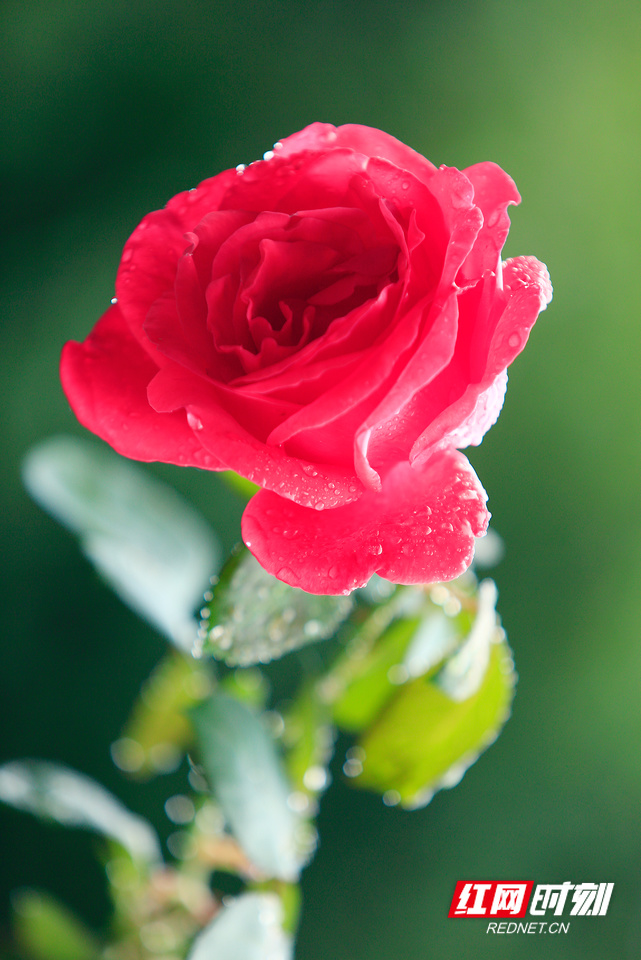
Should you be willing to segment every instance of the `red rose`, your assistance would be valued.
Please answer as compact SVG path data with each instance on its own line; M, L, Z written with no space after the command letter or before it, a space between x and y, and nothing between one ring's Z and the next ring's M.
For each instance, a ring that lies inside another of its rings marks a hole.
M547 271L534 257L520 257L501 264L500 253L509 228L507 206L521 199L512 180L494 163L480 163L463 171L435 166L405 145L377 129L316 123L278 144L260 162L221 173L145 217L125 246L116 282L117 299L84 343L66 344L61 367L64 389L80 421L127 457L238 472L262 487L245 509L242 538L263 566L280 579L314 593L342 593L364 584L373 573L405 584L452 579L470 565L474 541L487 527L486 495L468 461L456 448L479 443L502 407L507 367L524 346L535 319L552 296Z

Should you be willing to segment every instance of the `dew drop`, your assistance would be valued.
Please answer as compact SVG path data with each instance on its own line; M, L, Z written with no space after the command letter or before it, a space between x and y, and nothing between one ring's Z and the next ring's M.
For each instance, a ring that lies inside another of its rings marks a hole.
M323 510L325 507L325 503L322 501L318 501L314 504L314 508L319 511Z
M328 775L326 770L322 766L316 765L308 768L303 776L303 784L308 790L317 791L324 789L328 781Z
M126 772L135 772L141 768L145 760L145 752L141 745L136 741L130 738L122 738L111 744L111 754L113 761L118 768Z
M508 339L508 343L511 348L515 348L518 347L521 341L519 335L514 332Z
M357 759L352 758L345 761L343 768L343 772L347 777L352 778L359 776L363 770L363 765L361 761Z
M235 168L238 175L242 175L246 169L246 165L241 163L240 163Z
M402 189L404 190L408 190L409 188L409 182L405 181L403 181L401 185Z
M500 210L495 210L489 217L487 221L487 225L492 228L498 223L500 216Z
M263 160L267 161L271 160L274 156L274 151L272 150L267 150L263 155Z
M304 813L308 808L309 804L309 800L305 793L301 791L295 791L288 796L286 802L289 809L296 813Z
M114 305L118 302L118 298L117 297L113 297L110 301L111 304Z
M401 796L399 792L393 789L391 789L386 791L383 795L383 802L386 806L390 807L395 806L399 804L401 800Z
M188 423L192 430L203 430L203 425L200 419L190 412L188 410L187 417Z
M331 579L335 579L338 575L338 570L337 566L333 565L335 566L330 567L328 571L328 575Z

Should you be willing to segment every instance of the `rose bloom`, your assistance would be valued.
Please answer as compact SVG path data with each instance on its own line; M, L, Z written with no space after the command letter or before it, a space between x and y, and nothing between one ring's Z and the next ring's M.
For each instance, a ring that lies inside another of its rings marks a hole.
M501 261L500 253L510 226L506 207L521 200L512 179L495 164L483 162L463 170L436 166L394 138L371 127L315 123L275 145L260 162L222 172L146 216L125 245L116 281L116 297L85 342L66 344L60 369L65 392L79 420L126 457L237 472L261 487L245 509L241 532L247 546L267 571L289 584L315 593L340 594L364 584L374 572L398 584L450 580L470 565L475 541L487 528L486 494L460 448L479 443L502 409L508 365L523 348L535 319L552 297L546 267L530 256Z

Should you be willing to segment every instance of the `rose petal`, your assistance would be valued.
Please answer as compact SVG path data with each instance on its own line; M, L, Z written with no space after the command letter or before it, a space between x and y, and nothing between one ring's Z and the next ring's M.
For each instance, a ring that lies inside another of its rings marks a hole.
M280 444L305 441L305 436L314 430L313 444L325 445L317 431L330 426L334 436L327 437L327 444L330 449L336 438L342 434L341 423L347 416L350 421L349 432L352 439L355 431L367 413L379 400L381 390L385 388L392 373L404 355L415 343L420 321L408 315L405 323L392 326L388 335L379 343L356 354L354 368L348 372L343 370L341 379L325 389L315 400L307 404L276 428L270 436L270 442ZM388 286L383 289L377 300L364 315L365 321L369 312L387 316L390 310L390 301L394 301L394 287ZM370 336L377 332L373 322L370 327ZM351 460L352 452L351 446L347 455ZM414 311L420 314L420 306Z
M301 210L312 210L355 205L345 201L349 194L349 185L353 176L362 171L367 159L350 150L338 150L328 153L313 151L303 151L294 159L282 155L279 149L271 159L257 161L249 165L235 181L229 183L219 209L280 212L294 214Z
M458 325L453 334L456 338L447 363L436 370L433 378L422 380L416 377L414 390L405 395L403 391L398 392L398 408L386 411L384 406L370 417L370 433L368 457L373 464L383 464L392 454L397 460L407 459L426 428L425 424L431 424L446 410L453 406L471 390L467 404L461 415L462 420L472 411L478 396L492 380L482 383L487 367L492 337L505 302L497 286L496 277L491 274L475 286L451 295L458 312ZM387 417L383 418L381 412L387 412Z
M469 463L461 452L449 450L439 452L418 470L405 463L399 464L386 476L380 494L368 490L356 503L319 513L302 507L264 490L255 495L246 508L242 523L243 540L266 570L290 585L318 594L342 594L364 585L374 572L397 583L426 583L452 579L466 570L473 556L474 538L483 534L490 516L485 506L486 495Z
M304 151L322 151L343 146L369 157L380 157L413 174L425 183L437 168L425 158L397 139L375 128L356 124L349 124L336 127L330 124L316 122L308 126L301 131L282 140L277 148L278 155L290 157Z
M362 494L362 488L354 472L334 466L291 456L282 448L261 442L256 436L256 423L252 434L230 412L233 402L239 400L223 388L198 377L176 364L168 365L159 372L148 387L149 403L157 410L171 411L184 407L198 434L198 439L221 463L262 487L276 491L283 497L289 497L307 507L318 509L335 507L355 500ZM270 410L264 404L256 410L266 417Z
M82 424L107 442L122 455L142 461L161 461L216 470L224 468L213 454L201 445L190 428L184 411L158 415L147 402L147 385L158 369L132 335L119 308L116 304L105 313L88 338L81 344L72 341L66 344L61 358L61 377L64 390L75 413Z
M520 203L521 197L512 178L496 164L491 162L481 162L462 171L474 186L474 204L481 209L483 216L483 226L476 240L472 251L463 265L459 282L481 277L486 270L496 271L501 251L510 229L510 220L506 210L509 205L516 205Z
M460 447L479 444L487 431L497 419L501 409L507 381L506 368L523 349L538 315L550 302L552 290L546 267L533 257L519 257L505 262L503 273L504 291L507 301L497 323L489 348L484 372L478 381L469 384L462 395L434 418L416 441L409 456L413 463L430 457L435 446L453 445Z
M133 334L151 355L155 356L155 349L148 341L143 332L143 325L150 307L156 299L166 292L173 289L177 262L191 243L184 235L193 230L206 215L218 209L227 185L235 176L235 171L227 171L202 182L195 190L184 191L171 199L165 209L154 211L146 216L134 231L125 245L116 279L116 294L124 316Z
M455 350L458 325L458 304L456 296L453 292L439 311L432 307L433 322L427 325L428 333L406 362L396 381L386 393L378 405L360 425L355 435L354 450L356 469L363 482L368 478L371 486L373 472L396 460L404 460L407 454L403 447L408 418L407 407L413 408L413 399L416 394L428 388L450 361Z

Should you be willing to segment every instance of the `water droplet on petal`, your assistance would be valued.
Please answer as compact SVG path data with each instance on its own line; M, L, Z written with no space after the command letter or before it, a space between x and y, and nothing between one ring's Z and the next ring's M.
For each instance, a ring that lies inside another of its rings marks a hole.
M241 163L240 163L235 168L238 175L242 175L246 169L246 165Z
M314 505L315 509L320 511L324 509L326 504L322 501L317 501Z
M112 299L111 297L110 303L113 305L117 303L118 301L117 297L113 297Z
M520 336L514 332L508 339L508 343L511 348L517 348L520 344Z
M328 575L331 579L335 579L338 575L338 567L334 565L334 566L330 567L328 571Z
M190 412L188 410L187 417L188 423L192 430L203 430L203 425L200 419Z

